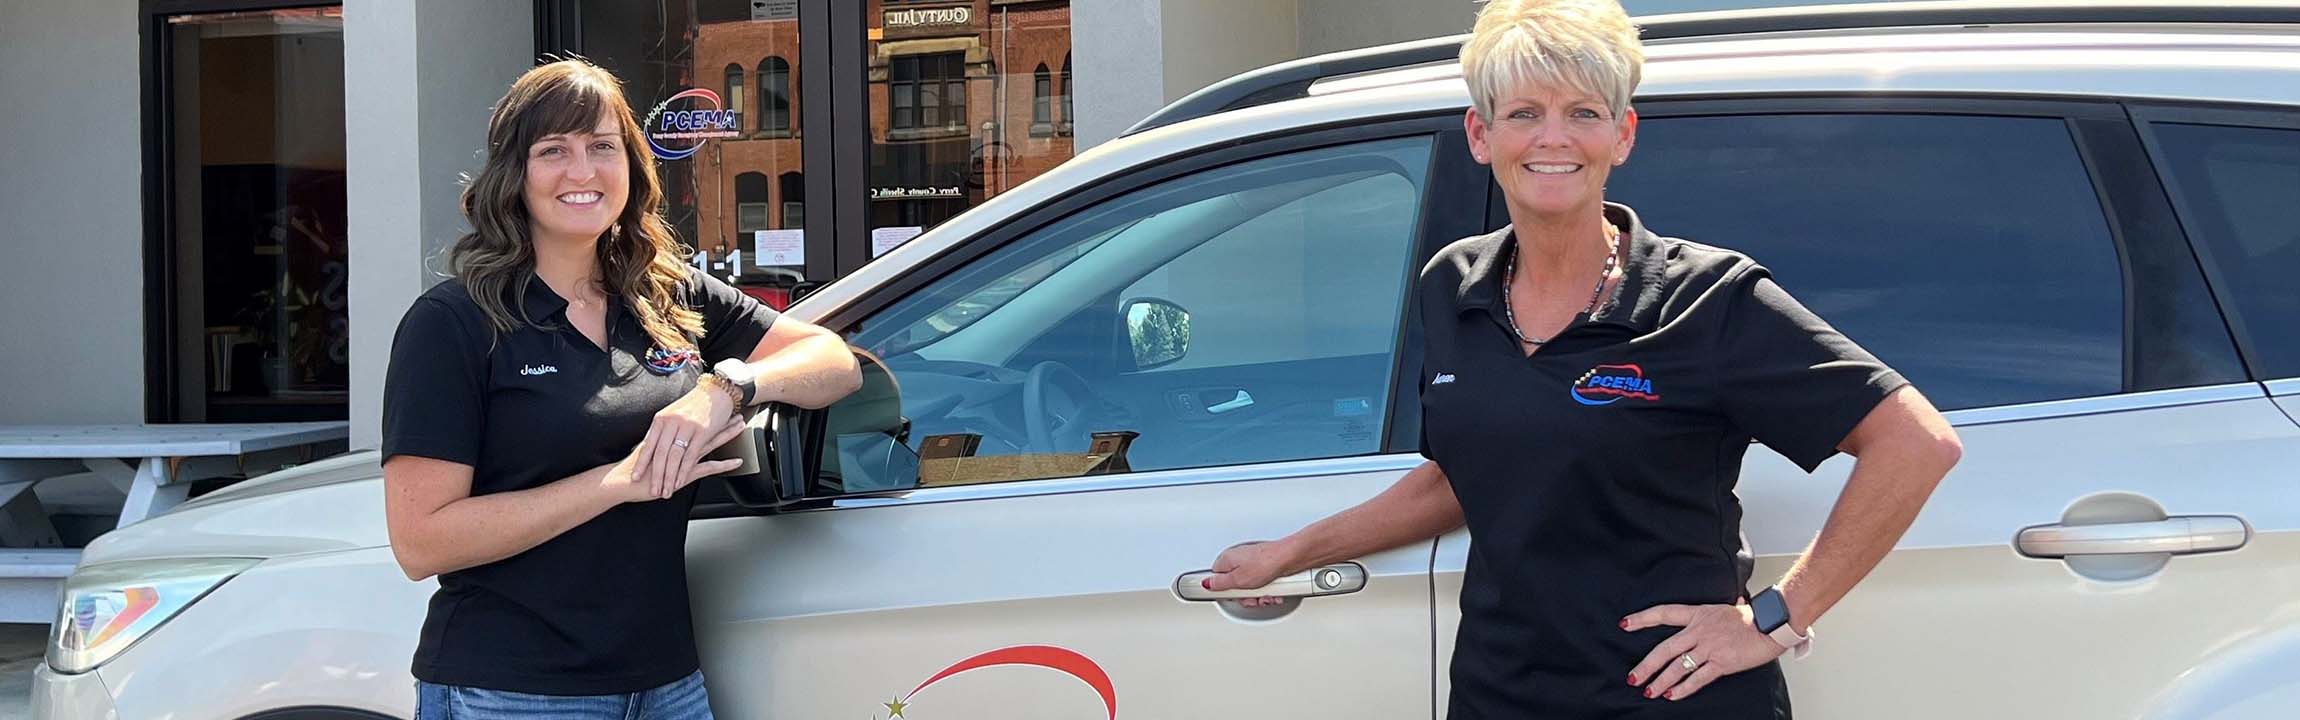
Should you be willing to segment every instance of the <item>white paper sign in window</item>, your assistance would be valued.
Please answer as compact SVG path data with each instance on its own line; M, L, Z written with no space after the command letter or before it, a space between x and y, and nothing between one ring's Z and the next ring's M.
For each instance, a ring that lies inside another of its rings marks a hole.
M921 234L923 230L922 226L875 227L871 232L872 256L876 257L884 254L899 245Z
M756 248L755 261L758 267L797 266L805 265L803 233L802 229L754 230Z

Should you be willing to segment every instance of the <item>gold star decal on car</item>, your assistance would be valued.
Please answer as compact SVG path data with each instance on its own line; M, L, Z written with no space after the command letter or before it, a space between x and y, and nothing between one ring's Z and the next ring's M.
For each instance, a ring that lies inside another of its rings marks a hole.
M890 718L901 718L908 703L903 702L898 698L892 702L884 703L890 713Z

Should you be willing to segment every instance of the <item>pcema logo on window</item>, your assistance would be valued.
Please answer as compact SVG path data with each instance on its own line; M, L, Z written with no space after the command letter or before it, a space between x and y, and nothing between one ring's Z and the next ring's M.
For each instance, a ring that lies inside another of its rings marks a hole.
M723 108L721 98L715 91L705 88L691 88L669 97L650 111L643 124L650 145L660 160L682 160L694 154L710 139L734 138L740 135L741 122L739 111Z

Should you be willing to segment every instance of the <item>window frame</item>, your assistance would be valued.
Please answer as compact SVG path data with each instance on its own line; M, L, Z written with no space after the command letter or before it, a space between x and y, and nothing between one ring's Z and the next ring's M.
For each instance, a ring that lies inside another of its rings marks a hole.
M887 67L888 109L888 129L891 134L916 137L935 136L963 132L967 123L966 66L964 53L954 52L899 54L889 58ZM926 90L931 87L936 95L935 110L938 120L931 125L926 122ZM908 105L897 105L898 92L906 88L911 92ZM954 95L948 91L955 88L961 91ZM952 72L939 75L944 69Z
M734 195L737 211L735 235L733 239L736 248L740 248L743 241L749 238L751 231L773 229L772 216L765 214L772 197L771 181L763 172L747 171L736 175L733 182L735 189ZM745 214L758 211L761 222L754 226L745 222ZM745 191L755 188L755 193Z
M726 95L724 105L737 113L739 125L744 109L744 94L748 80L748 70L739 63L728 63L724 69L724 79Z
M1039 63L1033 73L1033 81L1032 118L1028 133L1034 137L1048 137L1054 134L1053 103L1053 77L1047 64Z
M794 73L788 60L779 55L770 55L760 61L757 68L758 76L757 88L759 119L754 123L756 135L763 137L793 137L796 133L796 114L792 109ZM769 105L777 99L781 100L780 122L776 124L777 112Z
M2294 379L2290 377L2272 376L2264 359L2259 356L2251 329L2240 309L2226 297L2227 279L2209 244L2200 241L2199 214L2185 200L2154 126L2158 124L2204 125L2237 128L2300 131L2300 108L2256 105L2194 103L2134 102L2125 105L2151 165L2177 220L2179 228L2199 262L2216 305L2234 338L2249 379L2260 382Z
M1056 134L1066 136L1073 134L1075 116L1072 101L1072 67L1070 54L1066 53L1058 76L1059 80L1055 89L1056 95L1059 99L1059 116L1055 129Z
M1632 103L1641 119L1754 115L1942 115L2050 119L2064 122L2102 210L2122 282L2120 303L2121 361L2119 389L2108 397L2158 389L2205 387L2226 383L2145 380L2135 376L2147 348L2181 342L2177 336L2159 331L2163 323L2140 322L2139 294L2177 286L2178 279L2139 272L2134 253L2187 253L2186 239L2170 224L2169 209L2163 206L2164 191L2142 156L2124 105L2114 101L1966 95L1815 95L1642 100ZM1489 206L1488 223L1497 228L1509 220L1498 192ZM1959 411L2024 406L2088 398L2064 398L1979 405Z

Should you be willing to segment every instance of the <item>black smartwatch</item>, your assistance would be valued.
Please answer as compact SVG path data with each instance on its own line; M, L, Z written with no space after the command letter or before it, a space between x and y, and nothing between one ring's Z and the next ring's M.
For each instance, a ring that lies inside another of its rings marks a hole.
M1752 622L1757 631L1766 635L1785 649L1797 651L1796 657L1802 657L1810 648L1810 634L1798 634L1791 623L1785 598L1776 587L1768 587L1751 598Z

